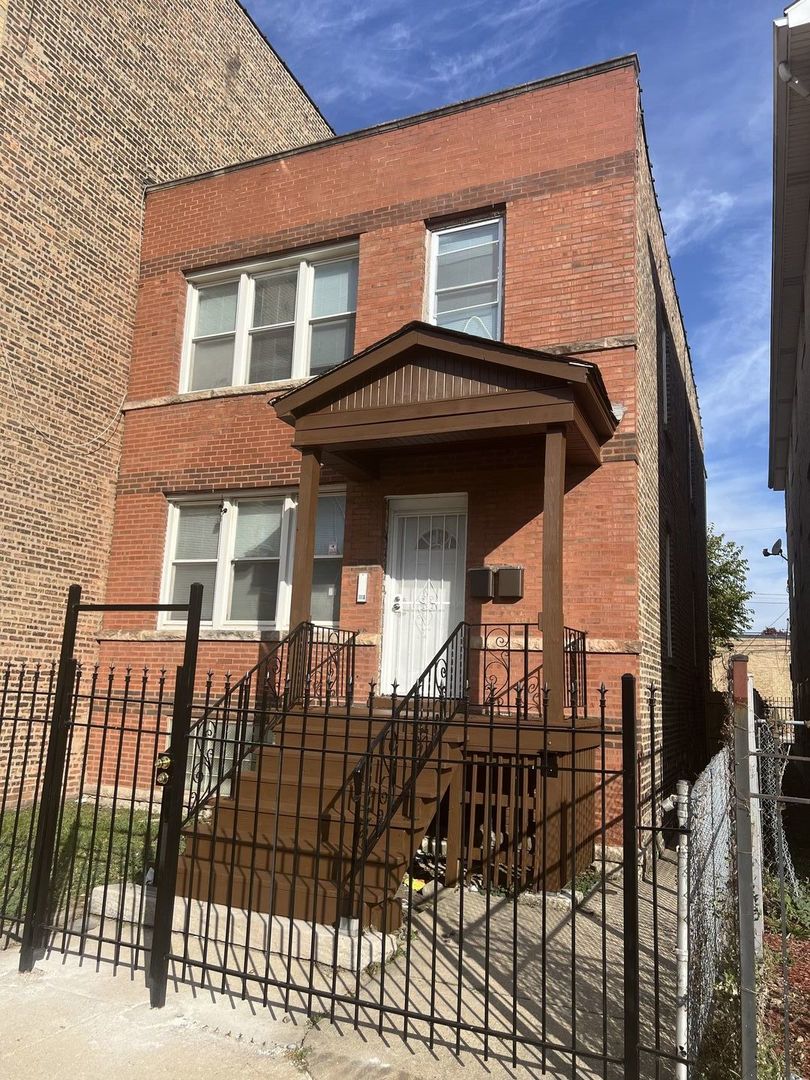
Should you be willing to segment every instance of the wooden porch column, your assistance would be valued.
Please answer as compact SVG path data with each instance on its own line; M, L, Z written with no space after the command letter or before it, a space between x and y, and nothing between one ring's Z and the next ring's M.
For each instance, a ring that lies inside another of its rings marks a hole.
M564 429L548 431L545 440L544 483L543 502L542 615L544 680L549 689L549 719L556 724L562 719L564 698L563 587L563 517L565 480L566 434Z
M321 453L319 449L304 449L302 454L292 577L290 620L290 630L310 619L316 520L319 486Z

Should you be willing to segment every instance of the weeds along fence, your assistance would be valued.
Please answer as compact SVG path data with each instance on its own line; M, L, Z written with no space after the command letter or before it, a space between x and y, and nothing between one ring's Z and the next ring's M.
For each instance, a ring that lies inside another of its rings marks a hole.
M762 824L763 931L761 938L762 959L758 989L759 1011L757 1042L760 1065L768 1064L767 1077L807 1077L810 1071L810 1009L807 1002L810 985L810 803L807 792L810 775L810 750L805 726L795 719L789 703L764 700L755 696L755 715L748 718L755 725L756 797Z
M690 788L688 796L688 848L686 893L688 901L688 985L686 1001L688 1056L693 1061L697 1058L710 1021L716 986L733 942L735 913L732 761L730 748L724 747L712 759Z

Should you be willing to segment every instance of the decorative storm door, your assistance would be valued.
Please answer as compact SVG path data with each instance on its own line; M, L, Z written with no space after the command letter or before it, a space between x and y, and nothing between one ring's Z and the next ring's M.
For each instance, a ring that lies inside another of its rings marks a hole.
M464 615L466 532L466 496L443 495L391 499L389 525L380 693L388 695L395 680L400 694L408 691Z

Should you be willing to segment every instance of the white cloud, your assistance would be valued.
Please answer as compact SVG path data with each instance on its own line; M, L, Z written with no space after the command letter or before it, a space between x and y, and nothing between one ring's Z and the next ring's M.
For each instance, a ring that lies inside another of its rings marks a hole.
M316 100L326 105L350 104L358 110L373 104L373 116L362 122L375 122L498 89L524 79L514 75L523 65L543 62L536 74L544 74L553 52L553 42L562 22L572 17L572 11L591 0L572 0L564 5L557 0L522 0L500 9L487 0L466 0L462 3L438 3L422 0L406 5L400 0L370 0L349 9L330 0L312 0L306 5L249 0L247 4L272 41L296 54L295 68L311 59L319 65L318 86L314 87Z
M702 188L696 188L683 195L663 213L664 224L667 232L667 240L670 254L674 256L691 244L705 241L725 224L736 203L735 196L726 191L713 192Z

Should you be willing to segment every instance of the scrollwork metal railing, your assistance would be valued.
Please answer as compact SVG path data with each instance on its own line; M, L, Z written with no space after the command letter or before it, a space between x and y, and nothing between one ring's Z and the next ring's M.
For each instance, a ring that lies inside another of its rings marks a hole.
M348 778L347 784L354 806L354 826L348 895L352 898L357 874L405 801L414 791L419 774L433 755L445 729L462 710L467 700L468 625L462 621L456 628L410 690L398 703L390 720L371 743Z
M303 702L308 707L323 706L326 710L341 705L351 710L354 680L356 633L304 622L284 638L272 644L267 654L252 668L212 703L206 699L192 710L200 715L189 731L187 776L184 825L220 791L227 795L239 770L250 763L256 747L270 738L285 714Z

